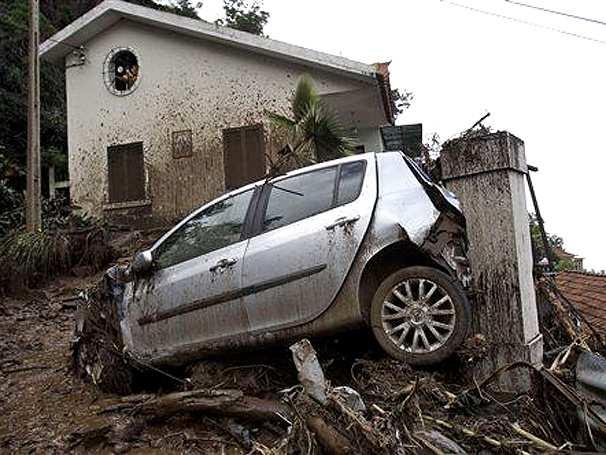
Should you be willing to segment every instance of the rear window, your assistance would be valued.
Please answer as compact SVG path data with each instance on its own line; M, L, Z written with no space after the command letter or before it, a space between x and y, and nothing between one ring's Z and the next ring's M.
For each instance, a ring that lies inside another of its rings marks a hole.
M337 168L332 167L291 177L272 184L267 207L263 224L263 231L275 229L325 211L332 207L335 181Z
M365 166L365 162L361 161L357 161L355 162L343 164L340 169L340 175L337 196L337 206L343 205L352 202L357 199L360 193L364 176Z
M262 231L267 231L281 227L318 214L338 206L350 203L357 199L360 194L364 178L366 161L360 160L289 177L271 184L271 188L263 223Z

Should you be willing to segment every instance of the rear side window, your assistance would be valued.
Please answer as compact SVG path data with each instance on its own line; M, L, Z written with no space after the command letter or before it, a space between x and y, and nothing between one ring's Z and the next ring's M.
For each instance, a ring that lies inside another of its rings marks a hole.
M366 161L355 161L294 176L271 184L271 188L263 223L263 232L278 228L315 215L335 207L353 202L360 194L365 173Z
M332 208L334 196L334 190L337 167L331 167L290 177L272 184L267 207L263 223L263 231L269 231L312 216Z
M162 243L155 252L155 262L160 269L172 266L230 245L240 241L247 211L253 194L253 189L223 200L207 208L188 221Z
M343 205L352 202L357 199L360 193L364 176L365 168L365 162L361 161L354 162L343 164L340 169L340 173L337 196L337 206Z

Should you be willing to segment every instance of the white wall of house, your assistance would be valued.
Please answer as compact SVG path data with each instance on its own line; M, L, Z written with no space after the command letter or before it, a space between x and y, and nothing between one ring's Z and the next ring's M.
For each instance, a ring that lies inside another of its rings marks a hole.
M359 142L364 145L366 152L380 152L384 150L382 138L378 127L370 127L366 128L357 128L358 138Z
M366 88L368 84L335 73L307 68L260 55L123 20L95 37L85 45L86 61L81 65L71 66L68 57L66 69L69 160L72 202L98 217L117 206L108 205L107 146L143 141L147 189L146 199L128 205L150 207L155 216L170 220L181 215L224 192L224 175L222 129L260 123L265 124L267 149L281 146L270 133L264 111L268 110L288 113L288 103L299 76L306 72L312 76L321 94ZM110 51L120 47L129 47L135 49L140 65L139 86L128 96L116 96L107 90L103 77L104 63ZM181 130L192 130L193 153L190 158L172 159L171 133ZM368 141L367 150L376 150L377 136L365 131L361 141Z

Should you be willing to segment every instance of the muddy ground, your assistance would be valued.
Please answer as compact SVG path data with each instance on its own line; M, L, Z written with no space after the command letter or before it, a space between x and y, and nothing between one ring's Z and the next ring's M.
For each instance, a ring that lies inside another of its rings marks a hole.
M103 392L72 374L70 345L74 326L75 298L80 291L98 282L102 276L101 272L84 278L61 277L35 290L0 299L0 453L181 453L232 454L324 453L309 427L308 416L320 416L348 439L355 453L436 453L435 446L444 443L442 453L449 453L448 446L454 440L462 453L540 453L544 447L518 431L519 427L555 447L586 449L585 443L570 444L578 431L574 410L553 391L538 383L532 388L533 392L513 397L479 384L469 373L474 357L486 355L480 339L472 337L455 357L433 369L425 370L414 369L386 357L366 331L313 341L326 377L332 386L349 386L359 391L368 410L352 418L341 411L319 406L302 392L288 346L203 361L186 370L172 371L179 379L191 378L192 388L215 389L237 389L248 395L263 399L279 400L286 398L295 416L291 426L267 422L244 422L217 415L194 414L142 419L130 412L103 412L120 397ZM163 393L184 390L182 383L146 372L139 393ZM270 450L281 442L285 441L280 451Z
M18 297L4 298L0 304L0 453L24 453L107 452L179 453L195 451L202 453L241 453L236 443L212 426L214 422L200 419L175 418L149 425L144 429L132 427L132 422L124 421L124 434L112 435L113 440L108 442L105 435L110 429L120 425L121 416L98 414L100 404L112 396L99 391L95 386L74 377L70 371L70 345L73 329L74 303L71 299L82 289L99 279L100 275L84 278L62 277L41 289L24 293Z
M143 427L126 416L99 413L105 403L116 397L102 392L94 385L83 381L72 374L70 345L74 326L75 298L80 291L101 279L103 272L84 278L62 277L39 289L26 291L15 297L7 297L0 300L0 452L39 453L89 452L144 453L247 453L240 437L225 429L234 422L211 416L178 416L158 421L146 421ZM174 372L182 377L191 376L196 386L214 388L236 388L261 397L298 384L297 377L287 345L269 350L205 362L193 370ZM357 333L323 341L320 352L327 377L334 383L354 386L350 368L358 357L386 359L366 334ZM278 437L281 430L257 424L250 427L251 437L271 444L271 440ZM150 374L150 392L181 390L179 385Z

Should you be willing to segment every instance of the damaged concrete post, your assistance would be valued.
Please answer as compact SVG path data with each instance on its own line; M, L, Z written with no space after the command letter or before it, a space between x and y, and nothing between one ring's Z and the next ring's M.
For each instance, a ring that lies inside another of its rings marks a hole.
M474 287L477 292L474 305L474 332L485 335L490 347L489 354L474 374L484 376L498 367L516 361L525 361L535 364L542 362L543 350L542 338L539 332L532 271L532 257L527 212L525 200L525 175L527 171L523 141L507 132L499 132L491 134L453 140L445 144L441 157L442 177L448 189L454 192L460 200L467 220L467 229L470 246L470 260L474 278ZM503 376L501 385L519 391L527 389L530 383L530 372L520 371Z
M300 382L303 386L307 394L318 402L324 405L327 403L326 387L327 387L323 371L320 364L315 351L309 340L303 339L290 346L293 357L293 361L298 372L298 377Z

